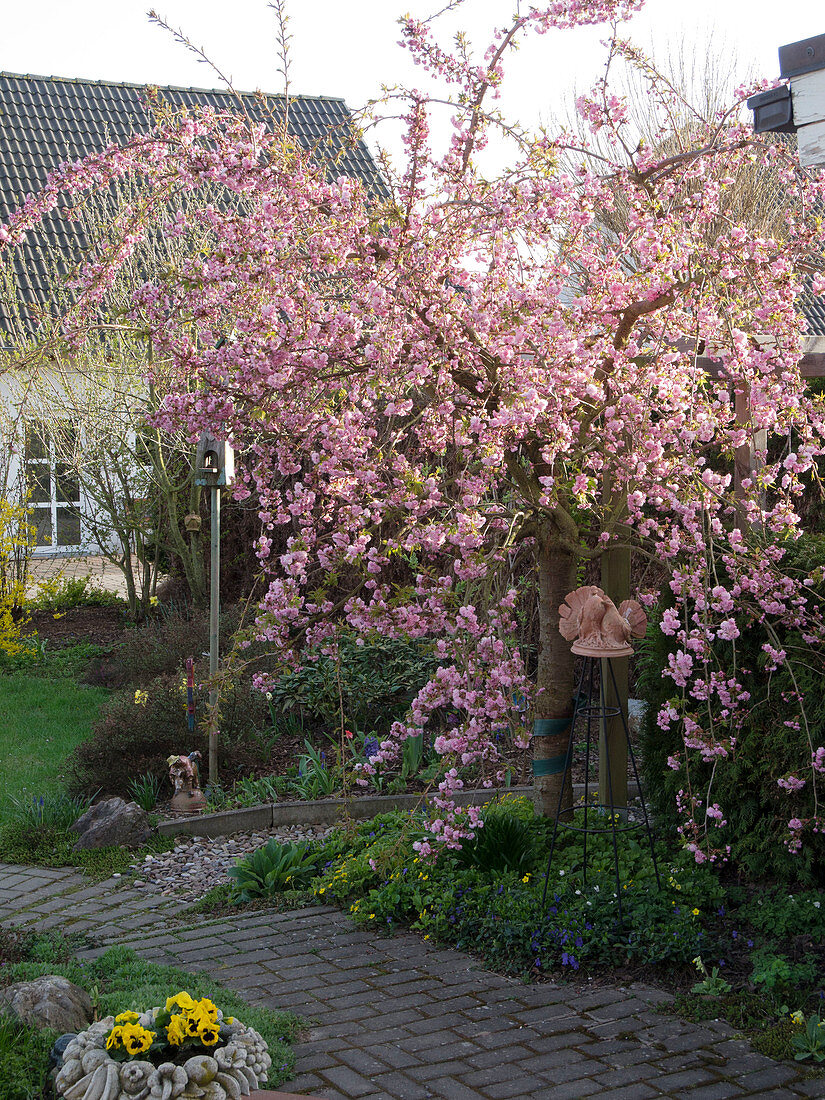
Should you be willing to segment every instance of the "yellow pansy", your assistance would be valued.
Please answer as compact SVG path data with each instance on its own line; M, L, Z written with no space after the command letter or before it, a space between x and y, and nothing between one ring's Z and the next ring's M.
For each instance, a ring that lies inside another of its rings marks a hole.
M171 1045L180 1046L187 1036L186 1025L186 1020L184 1016L180 1014L174 1014L171 1019L167 1028L167 1040Z
M188 1012L195 1008L195 1002L186 991L182 991L167 999L166 1005L166 1011L171 1011L174 1006L184 1012Z
M115 1049L121 1045L122 1026L117 1026L112 1029L106 1041L106 1049L108 1050Z
M124 1049L131 1055L142 1053L149 1050L155 1037L155 1033L137 1024L132 1024L123 1025L121 1039Z
M198 1030L198 1037L205 1046L214 1046L219 1041L219 1026L215 1023L209 1023L201 1026Z
M115 1017L115 1024L136 1023L139 1018L139 1013L132 1011L125 1011Z

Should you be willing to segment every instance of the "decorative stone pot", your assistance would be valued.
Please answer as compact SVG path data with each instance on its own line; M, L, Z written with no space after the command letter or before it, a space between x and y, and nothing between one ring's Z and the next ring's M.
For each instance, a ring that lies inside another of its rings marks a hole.
M109 1016L77 1035L66 1047L61 1067L55 1078L56 1093L68 1100L171 1100L197 1098L204 1100L236 1100L266 1083L271 1060L264 1040L255 1030L237 1022L221 1025L221 1035L228 1038L208 1052L196 1052L179 1064L166 1061L157 1066L148 1061L137 1059L116 1062L105 1049L106 1038L114 1026L114 1017ZM142 1027L152 1027L154 1011L142 1015L139 1021Z
M192 790L179 790L172 796L170 806L174 814L195 814L202 813L207 805L207 800L200 787Z

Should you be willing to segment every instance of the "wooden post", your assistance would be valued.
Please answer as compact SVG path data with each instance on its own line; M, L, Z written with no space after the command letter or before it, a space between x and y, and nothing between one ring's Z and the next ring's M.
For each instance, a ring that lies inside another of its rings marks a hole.
M627 805L627 746L622 718L618 716L602 721L600 731L599 770L599 802L606 806L611 804L624 809ZM629 546L607 549L601 557L601 587L617 606L624 600L630 598L630 581L631 552ZM611 659L618 693L614 689L605 661L600 662L605 703L611 707L620 706L627 719L629 672L629 657ZM606 476L604 482L604 499L607 503L605 512L608 517L625 511L626 503L622 496L613 493ZM608 782L608 759L610 764L610 786Z
M750 387L744 382L737 382L735 392L735 413L737 426L744 428L748 434L747 440L735 450L734 471L734 493L736 504L736 525L740 530L744 530L746 519L742 503L745 495L742 485L744 479L751 480L759 471L759 460L756 454L757 450L765 451L767 444L767 430L752 431L750 412Z

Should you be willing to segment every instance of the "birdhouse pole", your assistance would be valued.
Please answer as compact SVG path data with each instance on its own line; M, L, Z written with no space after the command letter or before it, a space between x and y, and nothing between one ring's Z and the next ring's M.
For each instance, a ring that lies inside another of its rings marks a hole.
M219 649L220 594L221 489L232 484L234 477L234 455L230 445L218 439L208 432L203 432L198 444L196 459L196 484L210 488L210 547L210 683L208 733L208 779L210 786L218 783L218 708L219 698L218 683Z

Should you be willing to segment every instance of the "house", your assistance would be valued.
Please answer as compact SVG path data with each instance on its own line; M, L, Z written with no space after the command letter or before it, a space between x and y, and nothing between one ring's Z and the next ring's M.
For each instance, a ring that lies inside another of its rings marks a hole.
M150 129L153 119L148 101L175 109L203 106L244 114L257 123L284 116L284 99L279 96L192 88L140 86L135 84L0 73L0 221L5 221L27 196L41 190L49 173L67 161L73 161ZM57 448L54 433L37 415L11 371L0 377L0 432L8 437L14 425L19 443L0 472L0 494L14 485L25 485L37 529L38 555L97 552L106 536L92 514L76 472L65 458L66 444L84 446L69 415L61 421L62 447ZM82 228L58 216L47 218L42 231L16 250L13 291L0 301L0 348L7 353L31 332L38 311L54 311L54 287L84 248ZM296 96L289 101L288 131L322 163L335 164L335 175L348 174L361 178L377 195L385 189L366 147L355 133L349 111L342 99L318 96ZM61 403L59 386L53 390L52 403Z

